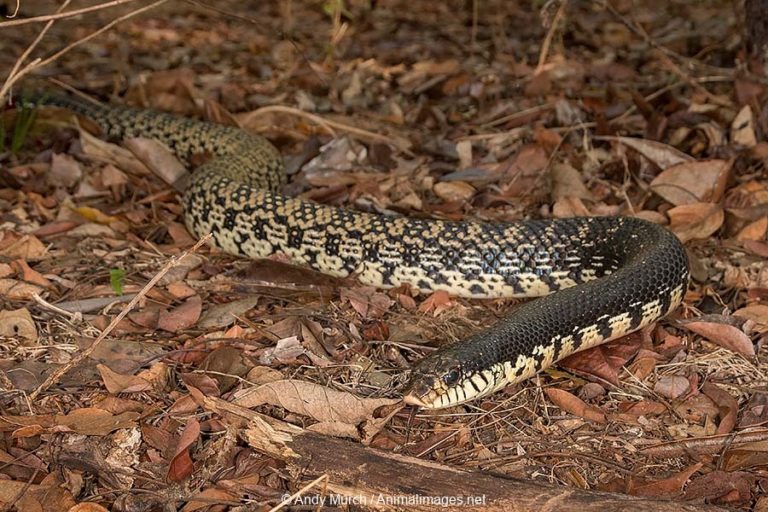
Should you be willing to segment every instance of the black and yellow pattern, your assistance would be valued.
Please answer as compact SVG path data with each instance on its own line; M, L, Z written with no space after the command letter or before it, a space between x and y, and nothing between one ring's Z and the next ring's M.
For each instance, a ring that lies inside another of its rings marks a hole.
M361 282L380 287L394 287L405 283L424 292L442 290L469 298L547 296L520 306L508 319L465 341L441 349L414 366L404 401L421 407L439 408L466 402L526 378L570 354L639 329L661 318L680 304L688 282L688 257L676 237L662 227L636 218L581 218L523 221L505 224L436 221L370 214L326 206L281 195L278 190L285 180L281 156L267 140L241 130L146 110L123 107L103 107L55 97L45 101L69 108L95 120L110 138L149 137L165 143L186 161L194 153L211 153L214 157L194 170L184 195L185 223L197 237L211 232L216 245L227 252L252 259L283 252L297 263L334 276L356 276Z

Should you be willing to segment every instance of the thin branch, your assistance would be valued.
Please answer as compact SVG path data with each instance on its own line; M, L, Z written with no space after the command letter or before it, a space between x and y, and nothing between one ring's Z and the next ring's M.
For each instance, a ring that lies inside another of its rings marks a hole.
M35 39L15 62L13 67L9 73L0 91L0 103L14 83L17 81L16 77L19 76L19 70L28 57L37 46L54 23L53 19L46 24ZM66 8L71 2L71 0L66 0L56 12L60 12ZM36 64L40 59L35 59L31 64Z
M138 0L113 0L106 3L88 7L66 12L61 12L69 2L68 2L58 10L56 14L38 16L29 18L15 19L3 22L0 22L0 29L7 27L39 22L48 22L63 19L120 5L137 1Z
M8 78L0 91L0 101L6 95L12 86L24 76L37 69L45 66L51 63L78 46L88 41L109 30L119 23L137 15L143 13L169 1L170 0L158 0L153 3L138 9L115 19L103 27L80 39L72 43L45 59L36 59L19 71L13 76Z

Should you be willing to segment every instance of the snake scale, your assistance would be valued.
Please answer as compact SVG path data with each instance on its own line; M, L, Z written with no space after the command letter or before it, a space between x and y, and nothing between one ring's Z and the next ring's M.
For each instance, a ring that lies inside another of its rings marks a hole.
M334 276L355 276L360 282L384 288L406 284L423 292L443 290L458 296L477 298L510 297L542 297L518 306L509 317L468 339L441 348L414 365L403 397L407 404L436 409L468 402L527 378L568 355L635 331L665 316L680 304L688 284L688 261L684 248L674 235L658 225L633 217L593 217L494 223L456 222L374 214L332 207L282 195L279 191L285 180L281 155L266 139L239 129L142 109L96 105L70 98L54 97L43 101L73 110L94 120L108 137L115 139L140 136L157 139L170 147L186 163L194 154L209 153L211 158L193 171L183 197L185 225L197 237L212 232L214 244L228 253L249 258L263 258L282 252L294 262Z

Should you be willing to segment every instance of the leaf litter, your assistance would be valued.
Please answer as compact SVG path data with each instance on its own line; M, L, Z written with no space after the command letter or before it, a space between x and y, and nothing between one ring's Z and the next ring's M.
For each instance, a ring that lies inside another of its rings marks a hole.
M272 139L291 162L289 193L322 202L388 213L497 222L530 217L629 214L665 224L686 243L695 276L682 309L649 330L576 355L546 373L465 407L411 415L396 404L398 375L437 346L463 338L511 312L516 300L467 301L441 292L422 296L405 288L377 290L288 266L281 258L251 264L207 248L167 274L86 360L31 403L24 398L93 341L169 258L195 243L185 230L177 194L183 168L164 148L143 139L107 142L89 133L92 124L82 118L76 128L61 109L42 109L19 155L0 151L0 164L8 171L0 181L0 383L2 393L0 499L28 509L65 510L88 499L109 506L140 491L155 506L173 498L172 483L201 482L184 510L199 510L249 497L271 507L294 485L281 462L230 436L234 417L202 405L201 397L237 404L326 435L358 440L384 450L403 450L459 467L490 467L512 477L655 497L714 502L748 510L766 484L768 405L764 339L768 329L768 199L765 80L736 65L743 43L734 8L725 2L680 5L679 19L646 2L613 2L607 10L571 2L545 56L543 12L511 2L458 10L442 3L375 6L350 1L343 14L348 31L335 31L333 18L314 3L295 2L292 11L275 16L264 2L247 15L260 20L258 31L246 18L186 5L126 22L48 66L46 74L101 98L118 93L125 102L242 126ZM40 27L23 25L0 58L9 68ZM60 21L40 48L53 51L72 34L72 22ZM103 11L77 19L78 27L101 27L111 16ZM110 284L115 271L122 272L122 296ZM57 459L49 455L54 433L59 441ZM195 164L210 155L192 155Z

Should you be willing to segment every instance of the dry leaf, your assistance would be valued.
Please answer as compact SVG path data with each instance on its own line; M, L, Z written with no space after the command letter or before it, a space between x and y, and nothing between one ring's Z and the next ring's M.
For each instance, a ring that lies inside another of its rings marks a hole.
M201 430L199 422L193 417L188 420L187 424L178 441L174 455L170 463L167 476L168 480L178 482L184 480L193 473L194 465L189 452L189 448L196 442L200 435Z
M346 288L342 289L340 295L342 299L349 301L352 306L361 316L369 319L381 317L392 306L393 302L386 294L379 292L375 287L356 287L354 288Z
M15 310L0 311L0 336L5 337L22 338L28 342L35 342L38 338L38 333L34 321L26 307Z
M754 122L754 117L750 105L745 105L734 118L731 124L731 142L749 148L756 146L758 141L755 131Z
M728 434L735 428L737 420L738 410L738 403L736 399L723 389L710 382L705 382L701 388L702 392L714 402L718 406L720 419L717 430L717 434Z
M264 404L268 404L282 407L291 412L307 416L319 421L330 422L338 422L356 425L370 417L377 408L386 405L392 405L399 400L385 399L360 398L350 393L338 391L313 383L296 380L280 380L236 393L233 403L245 407L254 407Z
M187 170L170 149L164 144L154 139L144 138L139 137L125 140L124 145L142 162L154 173L166 183L172 186L180 186L184 181L187 174Z
M643 335L640 331L590 349L579 352L565 358L558 363L560 367L586 375L596 377L615 385L619 382L618 375L624 364L638 352L643 342Z
M77 183L81 178L83 173L79 163L72 157L68 155L54 153L51 158L51 167L47 177L52 185L67 188L71 187Z
M677 496L682 492L683 488L693 474L700 470L705 465L702 463L696 463L681 471L676 473L669 477L661 480L654 481L638 486L631 491L631 494L638 496L646 496L660 499L667 498L673 498Z
M101 376L105 386L109 392L114 394L121 393L129 393L153 390L152 384L143 378L135 375L125 375L112 371L107 365L99 364L97 368Z
M716 203L720 199L724 190L727 177L731 168L732 161L720 160L706 160L700 161L684 162L667 168L652 180L650 185L652 190L666 200L676 206L704 202Z
M75 409L65 416L56 416L56 425L65 426L71 430L82 435L103 436L120 429L135 428L137 425L137 420L140 416L139 413L130 411L115 415L101 409L84 407L85 408Z
M13 279L3 278L0 281L0 297L4 297L10 300L32 300L35 295L40 295L44 290L42 287Z
M727 349L740 354L746 357L755 357L755 352L754 345L749 337L745 334L741 328L742 322L732 317L727 317L720 315L705 315L695 320L683 322L684 327L706 338L710 341Z
M764 240L768 231L768 217L764 217L752 222L741 229L735 237L736 240L743 241L760 241Z
M198 320L202 310L202 301L198 294L186 300L183 304L169 311L160 313L158 323L158 328L171 332L176 332L192 327Z
M592 200L592 195L583 183L581 175L575 168L566 163L556 163L551 166L550 174L552 182L551 196L553 201L557 201L564 198L571 197Z
M582 418L586 420L598 423L606 423L607 420L604 412L598 408L590 405L586 403L574 395L566 391L555 388L546 388L544 391L548 398L557 406L564 411Z
M604 140L615 140L633 149L662 169L686 162L692 162L694 158L664 143L644 139L625 137L600 137Z
M674 375L667 375L661 377L654 386L654 392L669 399L675 399L680 397L689 391L690 387L690 382L686 377Z
M707 238L713 234L722 226L724 219L724 213L722 208L719 204L709 203L694 203L674 207L667 212L670 219L670 229L684 242L695 239L703 239Z
M461 201L465 202L470 200L476 192L476 189L468 183L461 181L447 181L445 182L439 182L434 185L433 190L436 196L446 201Z

